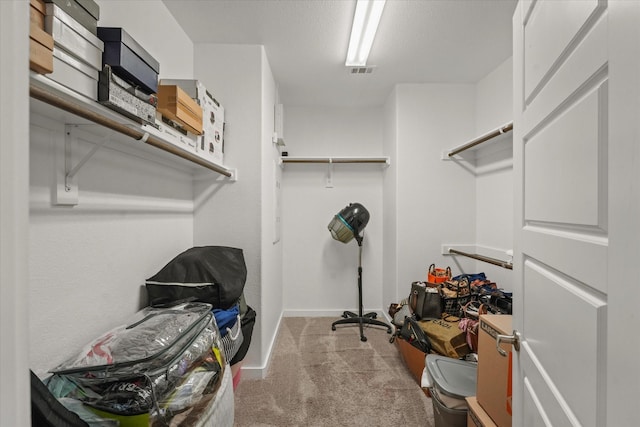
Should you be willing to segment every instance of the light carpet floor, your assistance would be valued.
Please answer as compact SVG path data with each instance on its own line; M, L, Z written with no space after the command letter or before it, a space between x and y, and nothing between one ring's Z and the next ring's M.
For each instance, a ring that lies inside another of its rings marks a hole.
M241 380L235 392L235 427L340 426L434 426L432 401L425 395L403 362L397 347L389 342L390 336L385 329L374 327L364 328L368 342L360 342L358 325L338 325L336 331L331 331L331 324L337 318L282 318L266 379L260 380Z

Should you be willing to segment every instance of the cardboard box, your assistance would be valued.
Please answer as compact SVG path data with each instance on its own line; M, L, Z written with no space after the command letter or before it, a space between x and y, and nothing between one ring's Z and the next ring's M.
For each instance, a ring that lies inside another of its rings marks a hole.
M467 414L467 427L498 427L489 416L478 403L476 396L471 397L467 397L466 399L469 410Z
M44 24L46 11L44 1L42 0L30 0L30 21L31 25L34 25L39 28L44 30Z
M197 144L197 154L201 157L218 164L223 164L224 160L224 108L220 104L206 88L203 83L197 80L189 79L161 79L160 85L178 85L182 89L201 106L203 114L203 133L198 137Z
M30 69L38 73L43 74L53 73L53 50L54 46L53 37L35 25L33 23L30 28L30 43L29 48Z
M181 124L189 131L197 135L201 135L203 131L203 127L202 108L177 85L160 85L158 88L158 105L157 110L165 116Z
M397 336L394 341L407 367L410 371L419 385L421 385L421 380L425 365L426 354L403 339Z
M478 343L478 366L477 393L476 397L479 404L495 423L498 427L508 427L512 425L511 408L511 345L506 343L501 344L501 348L508 353L507 357L501 355L496 348L496 334L512 335L512 315L481 315L480 319Z

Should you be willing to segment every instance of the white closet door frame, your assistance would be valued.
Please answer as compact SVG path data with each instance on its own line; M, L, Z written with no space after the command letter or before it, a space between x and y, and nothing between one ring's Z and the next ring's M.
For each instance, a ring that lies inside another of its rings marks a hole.
M29 351L28 304L29 287L28 266L28 241L29 147L29 97L28 93L29 11L29 2L25 0L0 0L0 7L0 306L0 427L21 427L30 425Z
M637 357L640 350L640 338L636 331L639 322L640 288L637 279L640 275L640 193L640 44L640 1L609 0L609 113L610 117L609 130L609 206L609 236L610 244L608 257L609 271L607 350L607 423L607 427L638 425L638 409L635 403L640 393L640 368Z

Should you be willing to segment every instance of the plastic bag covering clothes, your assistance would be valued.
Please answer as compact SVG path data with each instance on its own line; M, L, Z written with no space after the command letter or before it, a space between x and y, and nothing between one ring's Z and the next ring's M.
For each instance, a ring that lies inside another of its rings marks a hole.
M111 417L131 425L173 425L172 420L175 415L187 411L195 415L206 410L206 405L214 398L227 365L222 349L219 332L209 304L201 303L188 303L169 308L159 308L147 307L139 312L123 326L115 329L95 340L79 354L71 358L52 371L54 375L49 382L49 389L60 397L68 397L78 399L101 416ZM111 359L111 363L103 364L105 358ZM96 344L101 349L96 353Z
M242 249L220 246L205 246L192 248L178 255L156 274L145 281L148 293L150 305L155 306L178 301L192 300L211 304L214 309L227 309L236 304L243 291L247 276L247 272Z

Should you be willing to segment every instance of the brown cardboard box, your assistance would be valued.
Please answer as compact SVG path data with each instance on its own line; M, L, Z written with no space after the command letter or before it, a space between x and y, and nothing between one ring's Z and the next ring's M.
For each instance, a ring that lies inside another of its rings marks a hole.
M476 396L466 397L466 401L469 409L467 413L467 427L497 427L491 418L483 409L478 403Z
M419 385L421 385L423 372L425 367L425 362L426 354L415 347L400 337L396 337L395 340L396 345L407 367L410 371ZM423 392L429 397L431 397L428 389L422 388Z
M419 385L421 384L421 380L424 368L425 368L425 360L426 354L403 339L399 337L396 337L395 342L407 367L413 375Z
M495 423L499 427L508 427L512 426L511 407L511 344L501 343L501 348L508 353L507 357L502 356L496 349L496 334L503 334L512 335L512 315L480 315L480 322L478 343L477 400L479 404Z
M30 28L30 69L44 75L53 71L53 48L54 44L52 36L47 33L43 30L32 24Z
M202 109L186 92L176 85L158 85L158 103L157 110L168 118L177 122L184 126L187 130L197 135L201 135L203 131Z
M39 28L44 30L44 25L46 10L45 5L43 0L30 0L30 20L31 24L36 26Z

